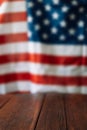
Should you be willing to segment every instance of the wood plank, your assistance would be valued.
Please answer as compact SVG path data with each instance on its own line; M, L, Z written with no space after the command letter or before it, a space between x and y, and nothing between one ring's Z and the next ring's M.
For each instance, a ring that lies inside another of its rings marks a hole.
M64 107L63 96L58 94L50 93L51 94L47 94L44 100L43 106L39 119L37 123L36 130L66 130L66 123L65 118Z
M67 120L67 124L68 130L87 130L87 95L75 95L71 94L73 95L66 95L65 98L65 104L66 112Z
M3 107L0 111L0 130L34 130L35 125L40 111L43 100L43 98L44 96L40 94L34 94L36 95L28 94L18 94L12 98L9 102L9 103L6 104L5 107Z
M0 95L0 109L10 100L11 96L12 95Z

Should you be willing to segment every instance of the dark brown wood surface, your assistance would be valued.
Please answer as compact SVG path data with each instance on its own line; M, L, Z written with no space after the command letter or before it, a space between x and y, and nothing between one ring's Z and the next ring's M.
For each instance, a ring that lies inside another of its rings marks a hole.
M4 108L3 106L1 110L0 108L0 130L34 130L35 125L37 121L40 109L41 109L41 105L43 100L43 95L37 95L37 94L32 96L31 94L21 94L19 95L13 96L11 100L10 98L10 100L5 106Z
M6 96L2 95L4 96L0 95L0 108L1 108L10 100L11 96L12 95L7 95L9 96L5 95Z
M54 94L47 94L45 98L42 110L37 124L36 130L66 130L66 123L64 110L63 97L62 95Z
M69 94L58 94L54 93L44 94L30 94L24 93L26 94L17 94L3 95L5 96L0 95L0 130L87 130L87 95Z
M66 95L65 100L65 108L66 112L67 120L68 129L71 130L87 130L87 95Z

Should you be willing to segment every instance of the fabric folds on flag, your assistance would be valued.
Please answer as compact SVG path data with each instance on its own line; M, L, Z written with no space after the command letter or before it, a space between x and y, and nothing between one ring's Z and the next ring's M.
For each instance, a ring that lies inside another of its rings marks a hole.
M0 94L4 94L10 92L14 92L18 91L21 92L26 91L30 91L34 93L37 92L50 92L73 93L81 93L87 94L87 7L87 1L85 0L45 0L3 0L0 4Z

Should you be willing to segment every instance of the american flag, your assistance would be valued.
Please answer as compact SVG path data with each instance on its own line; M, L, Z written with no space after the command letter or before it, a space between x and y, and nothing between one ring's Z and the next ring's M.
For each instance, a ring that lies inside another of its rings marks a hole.
M0 3L0 94L4 94L10 92L21 91L19 92L26 91L30 91L34 93L37 92L51 92L72 93L87 93L87 7L87 0L2 0Z

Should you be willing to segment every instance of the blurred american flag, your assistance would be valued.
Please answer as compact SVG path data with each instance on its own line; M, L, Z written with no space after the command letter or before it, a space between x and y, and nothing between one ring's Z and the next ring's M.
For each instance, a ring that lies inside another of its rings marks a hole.
M87 11L86 6L87 2L83 1L78 2L78 0L70 0L72 1L66 0L37 0L2 0L0 6L0 94L17 91L45 92L53 91L57 92L68 93L87 93L87 45L86 47L87 41L87 36L86 38L87 32L87 15L86 17Z

